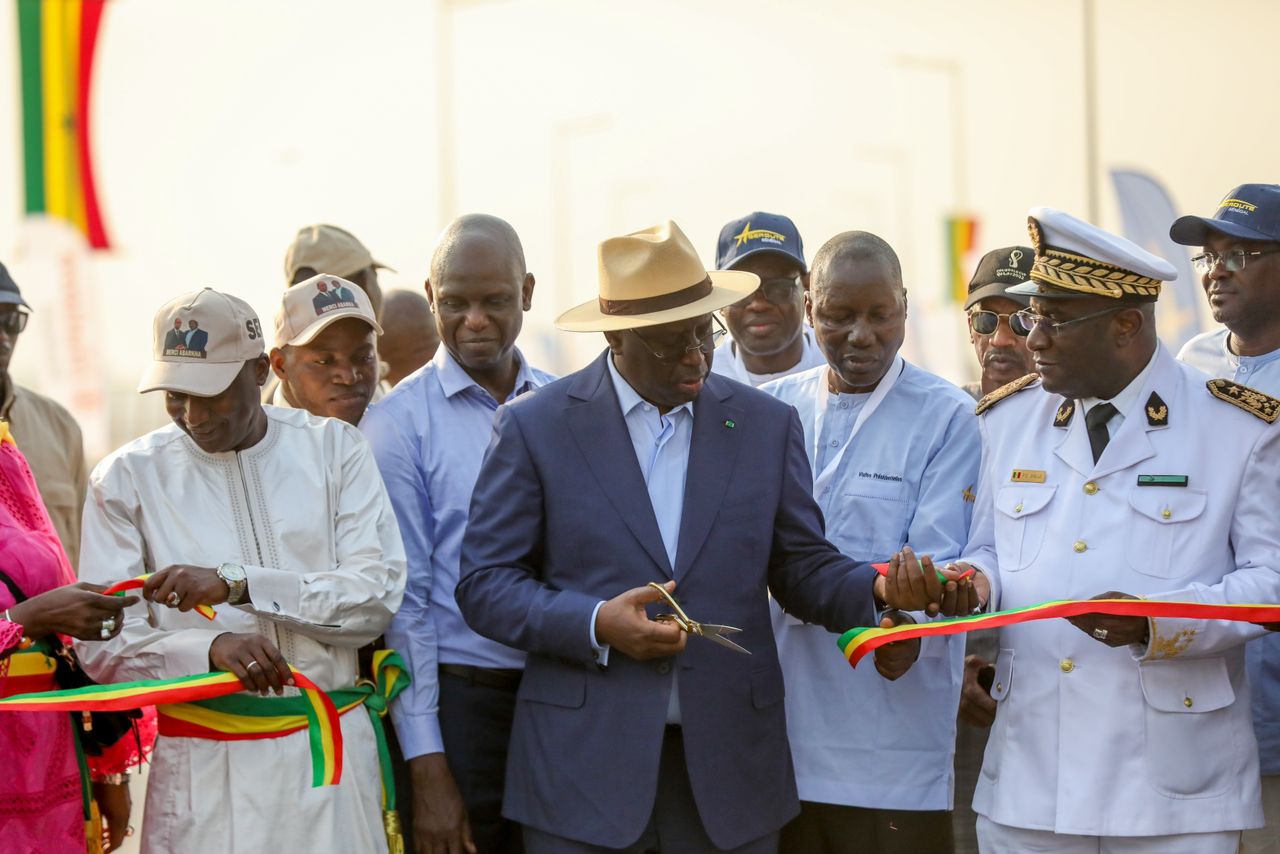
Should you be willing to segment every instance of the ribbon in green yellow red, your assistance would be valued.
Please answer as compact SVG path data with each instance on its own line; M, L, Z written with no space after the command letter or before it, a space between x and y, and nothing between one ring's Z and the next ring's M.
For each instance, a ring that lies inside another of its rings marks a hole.
M1280 622L1280 606L1251 604L1216 604L1136 599L1093 599L1089 600L1058 600L1027 607L916 624L905 624L889 628L853 628L841 635L837 645L854 668L864 656L879 647L889 643L917 638L958 634L1040 620L1096 614L1150 618L1173 618L1207 620L1222 620L1261 623Z
M239 678L228 672L216 672L170 679L137 681L17 695L0 699L0 711L121 711L153 705L164 706L201 701L235 694L245 690ZM279 698L301 700L300 707L307 721L312 756L313 786L336 785L341 779L343 745L338 713L333 700L302 673L290 667L295 685L303 691L300 698Z
M113 584L103 591L103 595L123 595L126 591L142 588L152 573L148 573ZM195 609L199 614L209 620L213 620L217 614L211 606L204 604L198 604Z

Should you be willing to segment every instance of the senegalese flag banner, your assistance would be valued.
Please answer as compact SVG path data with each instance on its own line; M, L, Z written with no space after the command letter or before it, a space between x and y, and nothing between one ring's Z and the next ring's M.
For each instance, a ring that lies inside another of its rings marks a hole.
M45 214L66 220L79 230L92 248L107 248L109 244L96 193L90 144L91 86L94 57L105 0L17 0L19 46L20 50L25 193L27 214Z
M1280 605L1222 604L1134 599L1093 599L1089 600L1057 600L1026 607L917 624L905 624L889 628L853 628L841 635L837 644L853 668L866 655L879 647L892 642L926 637L958 634L1041 620L1097 614L1119 616L1238 621L1256 623L1280 623Z
M972 216L959 215L948 217L945 221L945 233L947 260L947 280L950 284L949 295L952 301L961 305L965 302L971 273L968 263L968 255L977 247L978 237L978 220Z
M161 715L165 706L208 700L235 694L245 690L239 678L228 672L217 672L169 679L86 686L80 688L23 694L0 699L0 711L33 711L104 712L130 710L152 705L161 706ZM312 763L312 785L317 787L337 784L341 780L343 746L338 711L330 697L303 674L291 667L294 683L303 693L296 700L309 732Z
M130 590L141 589L152 573L147 573L111 585L103 591L103 595L114 595L121 596ZM210 605L200 604L195 607L197 613L209 620L213 620L217 614Z

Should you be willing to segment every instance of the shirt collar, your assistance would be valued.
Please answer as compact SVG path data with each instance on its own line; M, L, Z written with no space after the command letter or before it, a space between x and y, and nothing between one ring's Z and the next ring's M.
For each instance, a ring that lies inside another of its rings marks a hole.
M1160 352L1162 345L1158 344L1149 361L1140 373L1123 389L1108 401L1113 404L1120 415L1125 416L1132 409L1145 386L1148 377L1152 371ZM1086 398L1079 401L1082 411L1086 413L1103 400L1098 398Z
M637 406L648 405L653 406L649 402L643 399L617 370L611 352L606 359L609 372L624 420ZM668 412L669 416L684 409L692 419L693 415L692 400L675 408Z
M1242 365L1247 365L1251 367L1260 367L1280 358L1280 349L1256 356L1244 356L1238 355L1231 350L1231 336L1229 330L1222 338L1223 350L1230 366L1237 369Z
M442 390L446 397L450 398L470 388L474 388L487 395L487 391L470 377L442 344L433 358ZM518 366L518 371L514 387L509 400L537 386L537 380L527 361L517 347L512 349Z

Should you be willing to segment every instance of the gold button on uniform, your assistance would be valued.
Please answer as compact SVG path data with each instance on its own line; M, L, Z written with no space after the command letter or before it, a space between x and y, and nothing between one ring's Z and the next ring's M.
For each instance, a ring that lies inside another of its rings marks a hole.
M1078 553L1082 553L1086 551L1088 547L1086 543L1082 540L1077 540L1073 546L1074 551Z
M1065 658L1060 661L1060 668L1063 673L1071 673L1074 669L1074 663L1070 658Z
M1092 481L1084 483L1083 490L1087 495L1095 495L1098 491L1098 487L1096 483Z
M1023 503L1019 502L1013 509L1015 513L1020 513L1023 508Z
M1190 709L1193 705L1193 701L1189 696L1184 699L1184 706Z
M1165 508L1161 511L1161 515L1163 519L1170 519L1172 516L1172 512L1170 508Z
M1001 683L996 683L996 691L1002 691L1003 689L1003 684Z

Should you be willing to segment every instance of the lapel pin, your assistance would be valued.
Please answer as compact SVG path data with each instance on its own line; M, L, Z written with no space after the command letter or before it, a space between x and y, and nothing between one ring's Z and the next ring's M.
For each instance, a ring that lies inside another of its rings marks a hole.
M735 427L735 422L732 420L725 420L723 425L727 428L732 429Z

